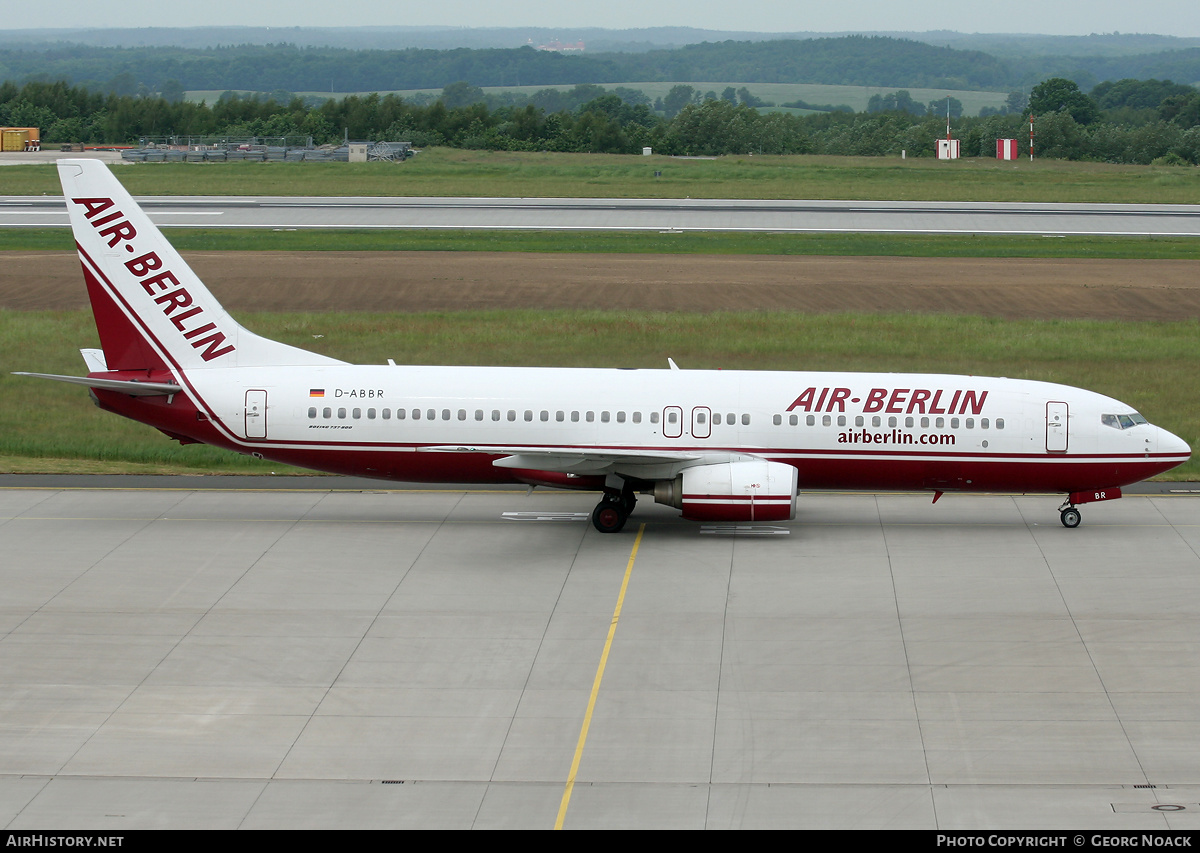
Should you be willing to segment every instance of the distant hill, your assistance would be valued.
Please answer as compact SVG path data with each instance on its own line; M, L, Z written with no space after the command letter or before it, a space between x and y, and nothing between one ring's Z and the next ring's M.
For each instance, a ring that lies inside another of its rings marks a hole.
M525 45L536 46L558 40L566 42L584 41L588 52L634 52L677 47L709 41L752 41L822 37L819 33L764 33L744 31L717 31L683 27L660 27L633 29L515 27L501 28L381 26L332 28L296 27L232 27L0 30L0 45L68 43L102 47L176 47L199 48L247 44L261 45L286 43L309 47L336 47L352 49L394 49L417 48L444 50L463 48L517 48Z
M480 28L435 26L383 26L327 28L305 27L223 27L166 28L162 27L87 29L75 28L8 30L0 28L0 45L68 43L104 47L178 47L197 48L249 44L261 45L287 43L300 46L390 50L416 48L443 50L461 48L516 48L528 44L535 47L557 39L566 42L584 41L588 53L617 52L642 52L706 42L800 40L849 36L883 36L964 50L982 51L1003 58L1124 56L1200 47L1200 38L1182 38L1166 35L1117 33L1080 36L1058 36L1023 33L1001 34L961 33L950 31L907 32L891 31L859 31L828 33L804 31L777 33L713 30L684 27L661 27L622 29L585 28L573 29L534 27Z
M175 80L188 90L382 91L441 87L464 79L477 86L573 85L580 83L616 84L632 81L719 81L840 84L861 86L1003 90L1015 79L1007 63L985 54L884 37L851 36L840 38L707 43L636 53L562 54L529 48L362 50L303 47L282 44L208 48L137 47L125 48L56 45L50 48L31 46L0 48L0 79L24 81L33 67L39 79L65 79L74 84L103 89L119 77L126 94L135 94L138 86L157 92L166 80Z
M1070 77L1087 90L1104 80L1157 78L1190 84L1200 82L1200 40L1151 35L1112 35L1075 37L925 33L922 40L881 35L848 35L799 39L759 33L730 34L683 28L561 31L535 28L481 29L390 27L318 29L314 28L230 28L0 31L0 81L63 80L95 90L130 94L159 91L171 80L188 90L351 92L439 89L459 80L486 87L725 81L1010 92L1054 76ZM583 53L544 52L530 46L555 40L588 44ZM662 42L724 35L741 36L661 47ZM475 41L478 47L412 47L418 40L449 45ZM1092 52L1087 54L1055 53L1049 47ZM994 52L967 48L973 44L989 44ZM613 46L607 52L594 49L603 43ZM500 40L510 46L486 46Z
M1089 89L1101 82L1131 78L1136 79L1166 79L1190 85L1200 85L1200 46L1186 49L1134 55L1046 58L1034 66L1040 74L1039 79L1058 76L1074 80L1084 89Z
M1016 78L1008 63L981 52L931 46L925 43L882 36L847 36L832 38L691 44L675 50L659 50L623 58L622 67L643 73L630 79L691 81L696 80L736 80L748 82L813 83L872 86L953 88L1002 90ZM619 55L609 55L614 63Z

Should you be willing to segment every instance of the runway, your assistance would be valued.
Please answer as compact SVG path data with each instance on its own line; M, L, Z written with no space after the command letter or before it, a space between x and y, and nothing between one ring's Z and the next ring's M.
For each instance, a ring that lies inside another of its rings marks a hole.
M796 522L764 528L705 529L643 499L625 533L601 536L583 519L596 497L576 493L408 489L307 478L258 489L69 488L61 481L5 482L0 505L0 825L7 829L286 828L650 828L1197 829L1200 808L1200 499L1184 493L1149 494L1088 506L1076 531L1058 525L1055 497L890 495L804 494Z
M708 231L834 232L1047 235L1200 236L1200 205L1069 204L692 199L343 198L297 197L145 197L137 199L157 226L205 228L342 229L477 229L502 230ZM65 204L59 197L0 197L0 227L67 227Z

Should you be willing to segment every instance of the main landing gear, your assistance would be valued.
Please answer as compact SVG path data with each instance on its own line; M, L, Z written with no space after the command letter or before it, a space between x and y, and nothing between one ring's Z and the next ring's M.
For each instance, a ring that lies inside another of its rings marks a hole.
M630 490L619 492L606 492L603 499L597 504L592 513L591 518L594 527L601 533L615 533L621 530L636 504L636 495Z

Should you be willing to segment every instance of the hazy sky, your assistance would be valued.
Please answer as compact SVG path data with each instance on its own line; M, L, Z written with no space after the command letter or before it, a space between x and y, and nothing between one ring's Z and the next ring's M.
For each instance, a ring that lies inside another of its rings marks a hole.
M79 0L37 3L5 0L0 29L80 27L176 27L210 25L293 26L445 25L472 27L533 26L563 28L566 37L571 27L633 28L655 26L678 26L772 32L795 31L837 32L853 30L995 32L1083 35L1115 31L1200 37L1200 3L1195 0L1157 0L1146 5L1123 0L1066 0L1056 3L1043 0L1012 0L949 4L941 0L856 0L852 2L796 2L792 0L651 0L605 0L575 7L557 0L439 0L435 2L400 3L395 0L353 0L344 3L327 0L202 0L120 0L114 4Z

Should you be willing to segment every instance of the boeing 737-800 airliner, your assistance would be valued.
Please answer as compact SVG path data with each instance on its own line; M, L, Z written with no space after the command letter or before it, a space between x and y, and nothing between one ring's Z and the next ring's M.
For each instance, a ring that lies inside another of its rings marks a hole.
M1061 520L1067 528L1079 525L1077 504L1120 497L1120 487L1173 468L1191 456L1187 444L1115 399L1072 387L1035 381L946 375L724 371L654 370L353 365L260 337L235 323L104 165L95 160L61 160L58 168L102 348L82 351L90 371L86 377L28 374L87 386L98 406L157 428L182 443L205 443L289 464L336 473L412 482L515 483L603 491L591 521L602 533L620 531L641 493L681 510L684 518L714 521L779 521L792 519L799 489L926 490L938 497L949 490L1062 493Z

